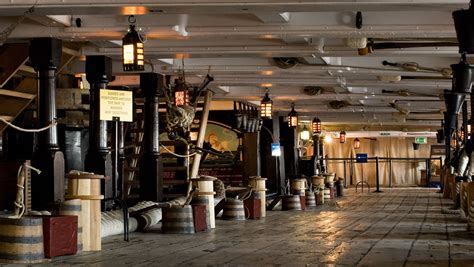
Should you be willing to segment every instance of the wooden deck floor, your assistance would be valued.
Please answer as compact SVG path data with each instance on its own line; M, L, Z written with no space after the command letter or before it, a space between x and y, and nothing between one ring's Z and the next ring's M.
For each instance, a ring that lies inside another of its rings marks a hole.
M123 242L121 235L103 239L103 252L85 253L75 256L59 257L48 263L53 265L124 266L262 266L270 265L301 266L327 266L338 265L356 266L474 266L474 236L466 231L466 223L462 222L459 215L443 214L441 208L452 206L452 201L442 199L435 189L398 188L396 189L383 189L384 193L356 193L352 190L346 190L346 196L316 209L304 211L270 211L264 220L231 221L217 220L217 228L209 232L189 235L162 234L158 225L155 230L145 233L132 233L130 242Z

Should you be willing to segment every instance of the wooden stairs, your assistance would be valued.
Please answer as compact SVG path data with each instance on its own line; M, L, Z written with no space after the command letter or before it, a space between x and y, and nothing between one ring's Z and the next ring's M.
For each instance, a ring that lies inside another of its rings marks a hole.
M0 117L9 122L14 121L16 117L24 111L36 98L38 94L38 87L35 70L27 64L29 57L29 43L13 43L11 44L5 44L0 47L0 89ZM62 64L58 69L58 73L64 69L66 65L70 63L74 58L79 56L79 53L75 50L63 47ZM3 89L7 84L11 78L16 76L22 79L14 89ZM0 121L0 136L7 127L6 124Z
M143 113L144 107L144 98L135 98L135 112L134 121L125 133L126 139L131 140L125 144L126 148L125 153L126 160L124 177L126 177L127 181L128 194L127 198L136 200L139 196L140 161L143 154L143 141L144 119ZM161 194L164 200L175 198L187 194L187 179L190 166L188 167L192 162L192 157L188 159L184 158L179 158L169 153L164 149L161 150L160 159L163 164L160 174L163 180L163 190ZM180 141L170 141L166 139L160 140L160 144L166 147L170 150L181 155L186 155L189 151L188 146L184 143ZM195 118L191 127L191 131L197 131L201 117L203 106L203 98L199 98ZM163 120L166 110L166 103L160 100L160 128L164 125ZM160 134L163 133L164 129L160 129Z

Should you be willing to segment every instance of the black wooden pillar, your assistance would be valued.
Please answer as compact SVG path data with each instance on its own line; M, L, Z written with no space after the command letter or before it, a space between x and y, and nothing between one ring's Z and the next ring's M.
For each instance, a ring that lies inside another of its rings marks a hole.
M41 174L32 173L32 201L33 209L38 210L42 210L49 209L55 201L62 201L64 198L64 154L59 150L57 130L57 126L53 127L40 133L38 149L35 154L31 164L41 170ZM30 43L30 61L37 72L39 93L38 105L39 111L39 128L47 126L56 118L55 76L57 67L61 64L62 48L62 44L61 40L50 38L35 38Z
M288 123L283 120L283 117L280 117L280 130L281 138L280 136L281 144L284 148L284 162L286 173L290 175L294 175L298 174L298 162L299 158L297 144L297 129L288 127Z
M156 73L142 73L140 76L140 85L145 97L144 122L144 135L143 139L144 147L144 153L141 161L140 182L140 200L161 201L162 197L162 190L163 184L161 175L159 173L161 166L161 161L159 157L159 152L160 148L159 141L159 96L163 89L165 80L163 76Z
M112 74L112 59L104 56L86 56L86 78L90 85L90 106L89 139L89 149L86 155L85 166L86 171L104 175L106 179L102 181L101 188L101 192L107 200L112 197L112 161L110 151L107 142L107 121L100 120L100 89L106 89ZM111 207L111 202L102 204L102 210Z
M260 155L260 132L256 132L254 133L244 133L242 142L243 146L243 175L246 180L251 176L261 176Z

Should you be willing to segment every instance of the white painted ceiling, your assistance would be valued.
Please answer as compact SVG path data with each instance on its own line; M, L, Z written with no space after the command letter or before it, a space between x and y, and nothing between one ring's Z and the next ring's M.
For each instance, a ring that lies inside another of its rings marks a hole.
M68 42L86 42L79 51L83 55L107 55L114 58L114 72L119 76L122 72L120 62L120 41L128 29L127 14L136 14L138 27L146 37L145 50L148 70L174 75L184 65L188 81L198 83L209 72L215 79L210 88L217 92L214 99L260 101L267 87L279 115L287 115L292 101L303 120L308 121L317 116L322 120L324 129L335 131L388 131L433 132L440 128L444 103L438 96L446 89L451 89L451 79L447 70L460 59L451 12L469 6L468 0L381 0L287 1L250 0L243 2L235 0L193 1L189 0L159 1L143 0L138 2L129 0L1 0L0 5L0 29L5 29L16 22L29 7L35 6L34 13L17 25L8 37L7 42L23 41L35 37L56 37ZM375 46L374 52L360 57L357 49L349 46L347 38L370 38ZM83 62L76 60L66 69L72 73L83 72ZM356 11L362 11L363 25L360 30L355 27ZM318 93L313 95L304 92L304 87L319 87ZM328 105L332 101L341 101L345 106L337 109ZM278 58L296 58L296 64L291 64L286 60L274 61ZM382 61L399 63L400 67L384 66ZM81 28L76 25L76 18L81 20Z

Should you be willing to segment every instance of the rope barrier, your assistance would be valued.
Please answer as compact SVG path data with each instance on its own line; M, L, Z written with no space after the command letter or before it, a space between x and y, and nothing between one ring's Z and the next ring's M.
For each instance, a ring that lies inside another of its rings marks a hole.
M193 156L197 154L197 152L187 155L183 155L177 154L166 148L167 147L161 144L159 145L162 146L164 150L165 150L169 153L177 157L186 158L192 157Z
M42 128L36 129L27 129L19 127L11 123L4 119L5 118L0 117L0 121L1 121L11 127L19 131L33 133L41 132L47 130L56 126L58 121L54 120L47 126Z

